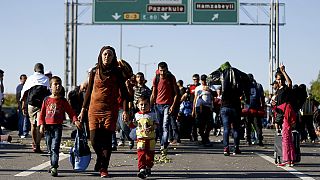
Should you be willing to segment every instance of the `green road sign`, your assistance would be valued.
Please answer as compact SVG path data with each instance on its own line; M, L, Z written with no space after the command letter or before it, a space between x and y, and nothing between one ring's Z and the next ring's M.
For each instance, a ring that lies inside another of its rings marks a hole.
M239 22L238 16L239 12L238 9L239 5L238 0L193 0L192 5L192 24L238 24Z
M189 13L188 0L94 0L93 7L93 23L100 24L98 23L109 24L189 24L188 15Z

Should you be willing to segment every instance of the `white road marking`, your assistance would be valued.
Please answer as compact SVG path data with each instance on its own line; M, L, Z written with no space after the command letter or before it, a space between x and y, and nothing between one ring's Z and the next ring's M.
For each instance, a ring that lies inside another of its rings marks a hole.
M14 176L28 176L34 173L50 166L50 161L48 161L46 162L41 164L37 166L31 168L25 171L19 173ZM59 156L59 161L63 160L69 157L69 155L68 154L60 153Z
M285 170L299 178L305 180L315 180L315 179L307 175L302 173L291 167L278 167L283 169ZM269 156L265 155L266 154L256 153L258 155L264 159L268 161L273 164L274 164L274 159Z

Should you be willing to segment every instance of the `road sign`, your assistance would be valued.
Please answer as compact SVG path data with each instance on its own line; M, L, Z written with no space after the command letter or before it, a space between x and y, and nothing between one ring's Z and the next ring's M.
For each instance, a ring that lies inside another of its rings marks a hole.
M188 14L189 14L188 0L94 0L93 7L93 23L97 24L101 23L106 24L189 24Z
M239 5L238 0L193 0L191 7L192 9L192 24L238 24L239 22L238 13L239 15Z

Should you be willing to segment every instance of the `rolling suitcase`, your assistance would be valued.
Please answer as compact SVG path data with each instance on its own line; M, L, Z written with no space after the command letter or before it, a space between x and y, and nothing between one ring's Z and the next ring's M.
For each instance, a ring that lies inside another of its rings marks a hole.
M277 135L277 133L275 134L274 145L274 154L275 162L276 164L281 163L282 163L282 137L281 135ZM300 135L298 131L294 130L292 132L293 142L295 150L295 162L300 162L301 160L300 142Z

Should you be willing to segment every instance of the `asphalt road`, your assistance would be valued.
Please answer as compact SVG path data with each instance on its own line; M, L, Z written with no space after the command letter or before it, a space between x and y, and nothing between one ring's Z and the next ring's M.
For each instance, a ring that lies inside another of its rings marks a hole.
M170 146L168 157L173 160L169 163L155 164L152 174L148 179L271 179L320 179L320 143L313 144L307 143L301 144L302 156L302 161L293 167L277 167L274 163L273 152L273 130L268 129L264 129L264 147L260 147L256 145L247 146L244 141L241 141L241 146L242 154L227 157L223 155L222 136L210 136L211 140L214 142L212 147L204 147L194 142L190 142L184 139L180 145ZM17 131L5 131L13 136L13 140L10 144L4 143L0 144L0 180L19 179L56 179L50 175L47 171L50 165L46 154L37 154L32 152L31 147L31 138L20 139L17 135ZM121 147L112 154L109 169L110 176L114 179L138 179L136 175L137 171L137 163L135 150L130 150L127 146ZM58 171L59 173L59 179L93 179L100 178L99 173L93 171L96 156L93 152L91 162L88 168L85 172L74 172L69 161L68 148L61 148L61 153ZM70 140L71 128L66 127L63 132L63 142ZM45 149L44 143L41 149Z

